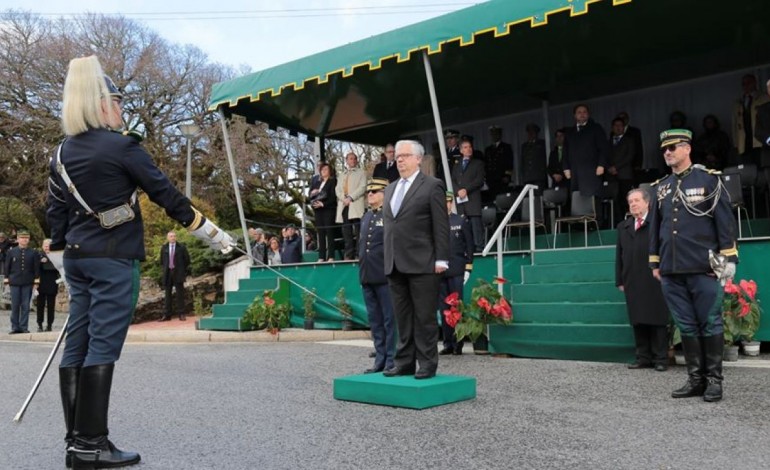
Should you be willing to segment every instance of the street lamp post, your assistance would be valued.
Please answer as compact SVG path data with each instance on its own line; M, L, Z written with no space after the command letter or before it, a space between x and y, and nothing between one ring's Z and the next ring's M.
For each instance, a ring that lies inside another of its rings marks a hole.
M191 140L199 133L200 129L196 124L181 124L177 127L186 139L187 143L186 179L185 190L185 195L188 199L191 198Z

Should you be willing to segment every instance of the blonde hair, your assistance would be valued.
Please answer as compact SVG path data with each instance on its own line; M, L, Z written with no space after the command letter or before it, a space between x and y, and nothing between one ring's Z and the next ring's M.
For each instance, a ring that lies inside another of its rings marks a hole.
M103 99L110 100L110 94L105 81L103 70L96 55L85 57L77 58L70 61L63 92L62 125L65 135L72 136L85 132L90 128L108 128L107 119L111 114L115 112L113 105L103 106Z

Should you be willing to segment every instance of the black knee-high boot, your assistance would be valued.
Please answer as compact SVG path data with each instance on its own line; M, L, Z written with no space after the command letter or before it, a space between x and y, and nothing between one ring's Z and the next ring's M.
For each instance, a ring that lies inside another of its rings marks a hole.
M701 341L699 337L688 337L682 336L682 345L687 369L688 377L686 384L682 387L672 392L672 398L683 398L703 395L705 388L705 372Z
M718 334L718 335L703 337L703 341L707 386L703 396L703 401L712 402L720 401L723 395L722 388L723 375L722 374L722 367L724 348L724 334Z
M116 448L108 439L108 412L114 363L94 366L82 367L80 376L73 434L74 444L71 448L72 461L73 469L90 469L113 468L136 464L141 460L139 454L132 452L124 452Z
M59 369L60 391L64 415L66 430L65 440L67 450L73 445L73 439L72 435L74 425L78 385L79 379L80 367L65 367ZM67 468L71 468L71 455L69 450L66 451L65 464Z

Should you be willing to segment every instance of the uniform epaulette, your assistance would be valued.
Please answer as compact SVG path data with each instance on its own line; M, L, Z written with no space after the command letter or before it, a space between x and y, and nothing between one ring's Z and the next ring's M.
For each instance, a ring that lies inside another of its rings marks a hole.
M120 134L124 136L132 137L134 139L138 142L142 142L144 138L144 136L140 133L134 130L112 130L112 132L115 132Z
M707 169L705 170L708 174L715 175L722 175L722 172L718 170L712 169Z

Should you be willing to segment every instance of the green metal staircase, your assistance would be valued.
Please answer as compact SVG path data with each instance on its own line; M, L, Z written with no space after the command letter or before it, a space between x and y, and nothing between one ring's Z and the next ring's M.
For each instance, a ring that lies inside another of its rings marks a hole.
M212 311L212 316L201 318L198 324L199 329L208 330L231 331L243 331L251 329L251 325L243 321L243 315L250 304L267 290L274 290L273 298L279 303L289 304L290 294L290 283L283 279L266 277L262 278L255 278L239 279L238 291L225 291L225 304L214 304Z
M509 293L513 308L514 321L510 326L490 326L490 344L494 352L526 357L618 362L624 362L633 360L633 334L628 322L624 297L615 286L615 246L539 251L534 252L532 264L521 266L521 283L512 285Z

